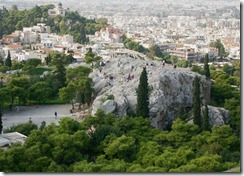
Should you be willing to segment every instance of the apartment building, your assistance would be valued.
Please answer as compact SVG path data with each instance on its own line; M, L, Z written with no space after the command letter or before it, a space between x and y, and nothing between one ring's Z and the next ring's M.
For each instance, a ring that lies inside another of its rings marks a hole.
M174 49L170 49L167 51L170 55L177 56L179 60L183 60L196 61L197 57L197 53L195 53L194 49L190 48L176 48Z

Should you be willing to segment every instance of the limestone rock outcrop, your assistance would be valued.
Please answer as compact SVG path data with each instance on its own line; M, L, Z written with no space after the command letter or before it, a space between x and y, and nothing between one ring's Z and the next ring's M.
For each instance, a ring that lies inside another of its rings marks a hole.
M150 95L149 104L151 123L152 126L162 129L172 122L178 115L178 111L181 105L186 109L191 110L193 106L193 81L197 75L200 79L201 98L202 104L210 98L211 81L206 80L205 76L192 72L191 72L189 68L173 68L173 65L166 64L164 67L160 61L134 59L130 57L119 57L117 58L113 58L102 67L102 70L96 70L89 75L93 80L94 84L95 93L97 96L94 101L92 107L92 115L94 115L98 109L102 109L107 113L112 112L119 116L123 116L135 112L137 101L136 89L138 87L140 75L145 66L148 74L148 81L150 88ZM108 95L113 95L113 101L108 101L107 99ZM211 121L211 123L221 123L218 117L217 119ZM217 110L212 112L217 114L218 114Z
M228 124L230 119L229 112L229 111L223 108L211 106L208 105L208 109L209 117L212 117L209 120L210 125L212 126L217 125L217 126L222 125ZM202 109L202 113L205 109L205 108L204 106Z

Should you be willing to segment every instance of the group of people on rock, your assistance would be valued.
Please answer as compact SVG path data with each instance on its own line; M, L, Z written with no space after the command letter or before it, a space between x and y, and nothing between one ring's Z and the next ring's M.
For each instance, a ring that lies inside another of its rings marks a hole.
M130 75L130 73L127 78L127 82L133 79L134 79L134 75Z
M162 68L164 68L166 63L164 59L162 62ZM177 67L176 64L173 64L173 68L177 69L175 68Z

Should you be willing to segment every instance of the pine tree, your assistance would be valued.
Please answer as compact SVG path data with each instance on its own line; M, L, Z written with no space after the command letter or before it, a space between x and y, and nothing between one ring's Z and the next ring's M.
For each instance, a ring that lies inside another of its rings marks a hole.
M8 54L6 59L5 60L5 66L8 66L10 69L12 67L12 63L9 49L8 52Z
M208 65L209 59L208 54L206 54L204 60L204 74L208 80L209 78L210 80L210 74L209 63Z
M142 72L140 76L140 80L137 92L137 102L136 113L138 117L149 117L149 93L148 80L147 75L146 68L144 67Z
M208 106L206 105L205 104L205 109L203 113L203 123L202 128L203 130L207 130L207 131L211 129L210 127L209 120Z
M197 126L201 127L201 109L200 94L200 80L198 76L196 76L194 80L194 95L193 99L194 97L193 112L193 120L194 124L199 125Z

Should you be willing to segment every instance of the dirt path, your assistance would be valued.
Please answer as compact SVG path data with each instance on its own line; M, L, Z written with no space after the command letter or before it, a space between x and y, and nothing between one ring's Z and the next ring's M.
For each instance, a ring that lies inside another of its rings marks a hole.
M14 107L12 112L7 110L3 111L3 129L7 128L13 125L29 122L30 117L33 122L39 126L40 126L41 122L45 121L48 126L53 121L56 125L60 119L61 118L65 117L69 117L74 118L74 115L70 113L71 105L42 105L37 107L35 106L20 106L18 111L18 108ZM57 112L57 118L55 119L54 113Z

